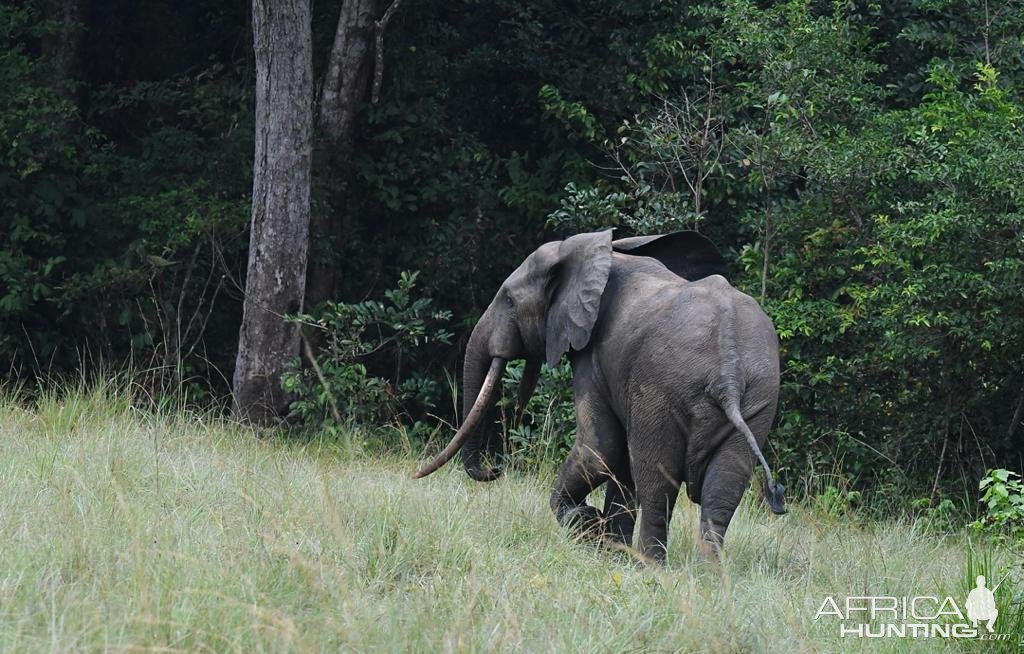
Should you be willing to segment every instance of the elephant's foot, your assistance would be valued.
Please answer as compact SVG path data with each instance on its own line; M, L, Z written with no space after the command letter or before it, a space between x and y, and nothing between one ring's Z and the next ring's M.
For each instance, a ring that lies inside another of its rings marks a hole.
M558 519L559 524L568 529L574 534L588 539L601 537L604 532L604 521L600 512L594 507L584 504L582 505L565 507L559 512Z
M716 565L720 563L720 550L706 541L701 540L698 545L697 564L709 564Z
M720 560L721 551L724 541L725 527L705 518L700 519L700 534L698 560L700 562L708 562L717 564Z
M582 539L594 541L608 550L619 551L628 551L632 545L633 520L625 521L622 515L608 517L594 507L584 504L577 506L568 506L559 511L558 518L559 524L570 531L573 535Z
M630 548L632 544L632 539L630 535L617 533L606 525L601 535L603 544L609 549L616 550L624 550Z
M609 518L605 515L603 527L602 538L603 543L607 548L615 550L624 550L632 547L632 528L626 529L613 518Z
M636 560L641 566L650 567L656 569L664 567L667 562L667 549L663 546L657 545L644 548L640 548L635 551Z

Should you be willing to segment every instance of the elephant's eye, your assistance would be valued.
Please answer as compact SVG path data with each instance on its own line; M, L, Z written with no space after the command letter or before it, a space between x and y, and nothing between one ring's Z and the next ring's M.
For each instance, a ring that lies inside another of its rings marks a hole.
M512 294L506 293L506 301L507 305L511 308L515 308L515 301L511 295Z

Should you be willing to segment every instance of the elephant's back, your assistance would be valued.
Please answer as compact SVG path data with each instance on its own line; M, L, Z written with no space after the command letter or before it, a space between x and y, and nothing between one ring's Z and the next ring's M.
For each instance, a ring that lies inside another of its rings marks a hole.
M674 395L681 392L690 397L700 395L716 383L727 366L736 365L744 386L777 387L779 373L777 336L771 321L754 299L735 288L723 277L716 274L692 283L670 273L667 277L656 270L651 274L632 274L609 280L612 307L600 335L604 361L614 361L615 373L652 392Z
M719 360L720 365L727 365L727 360L734 360L734 365L739 366L744 385L777 386L779 374L778 338L773 323L755 299L732 286L727 280L717 274L698 281L686 284L677 307L679 313L690 311L702 316L701 324L707 330L703 335L704 342L700 343Z

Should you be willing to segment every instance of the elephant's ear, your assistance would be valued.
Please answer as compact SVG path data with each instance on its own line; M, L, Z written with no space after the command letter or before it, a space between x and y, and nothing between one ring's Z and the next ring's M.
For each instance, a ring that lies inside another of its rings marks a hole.
M658 260L674 273L687 280L694 281L716 274L729 279L730 273L726 264L719 251L711 241L695 231L681 231L663 235L639 236L615 240L612 244L614 250L625 254L650 257Z
M612 230L602 232L578 234L559 243L557 262L553 267L551 280L553 292L548 311L546 323L546 361L551 366L555 366L563 353L571 349L582 350L588 343L599 312L601 297L608 279L611 264L612 242Z

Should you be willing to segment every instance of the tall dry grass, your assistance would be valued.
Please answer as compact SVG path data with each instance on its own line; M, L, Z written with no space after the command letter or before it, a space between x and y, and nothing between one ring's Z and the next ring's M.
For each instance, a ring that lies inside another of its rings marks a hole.
M517 474L492 484L476 484L452 467L422 481L410 480L413 461L364 457L329 447L265 439L212 417L173 410L140 413L126 394L101 385L42 396L30 406L9 395L0 401L0 650L310 651L749 652L894 651L968 647L944 640L840 640L835 621L812 619L825 596L935 594L961 591L967 535L939 536L905 520L863 525L797 504L786 517L773 517L748 498L730 529L721 566L697 563L695 542L696 508L682 500L673 522L668 567L658 570L640 567L627 555L574 542L557 528L547 506L548 480Z

